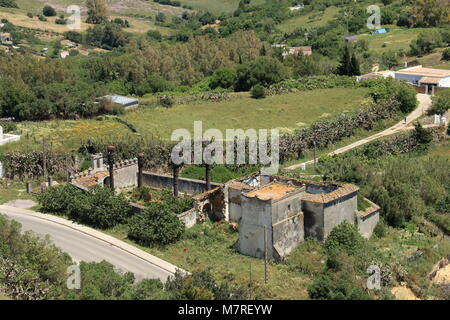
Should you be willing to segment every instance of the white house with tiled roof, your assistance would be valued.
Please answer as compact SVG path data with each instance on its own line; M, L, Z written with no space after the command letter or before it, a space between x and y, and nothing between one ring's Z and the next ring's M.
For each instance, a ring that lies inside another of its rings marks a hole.
M420 65L418 66L412 67L400 70L395 73L395 79L402 79L407 81L407 82L417 86L427 87L427 93L433 93L435 87L444 88L450 88L450 70L439 69L429 68L425 68Z

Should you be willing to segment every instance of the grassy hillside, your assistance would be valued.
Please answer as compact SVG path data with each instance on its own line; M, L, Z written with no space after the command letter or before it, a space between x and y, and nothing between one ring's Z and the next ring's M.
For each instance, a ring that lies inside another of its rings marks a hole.
M214 13L231 12L237 9L240 0L179 0L183 5L187 5L191 6L195 9L200 10L206 10ZM252 4L256 5L264 2L266 0L252 0Z
M0 18L6 18L15 25L34 29L47 30L61 33L67 31L67 27L63 25L55 24L56 17L48 17L48 22L39 21L37 15L42 13L43 6L49 4L53 6L58 12L58 14L64 14L68 16L66 12L67 7L71 5L77 5L81 7L82 13L82 18L81 31L86 30L90 25L84 23L87 9L86 9L84 0L51 0L47 1L41 0L17 0L20 9L0 8ZM154 16L159 12L163 12L169 15L180 15L184 9L168 6L160 5L151 1L137 0L127 1L112 0L108 2L108 8L110 17L120 17L129 21L132 26L124 31L135 33L144 33L151 29L160 31L163 35L170 33L170 29L154 25ZM35 17L30 19L26 13L32 13Z
M315 11L292 18L285 21L277 27L283 32L291 32L298 28L303 27L319 27L325 25L327 22L332 20L339 11L339 8L335 7L329 7L322 11Z

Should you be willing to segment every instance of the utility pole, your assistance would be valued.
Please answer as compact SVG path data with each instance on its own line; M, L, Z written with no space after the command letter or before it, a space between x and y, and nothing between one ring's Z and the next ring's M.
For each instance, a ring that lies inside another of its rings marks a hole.
M252 300L252 295L253 297L252 290L253 290L252 285L252 268L251 261L250 259L249 266L249 300Z

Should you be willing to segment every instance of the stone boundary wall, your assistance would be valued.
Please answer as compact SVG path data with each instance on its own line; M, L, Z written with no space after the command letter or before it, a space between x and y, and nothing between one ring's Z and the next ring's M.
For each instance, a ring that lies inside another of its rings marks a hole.
M143 171L143 185L157 188L166 189L171 189L173 186L173 176L170 175L158 174L146 171ZM180 192L190 195L200 194L206 191L206 182L202 180L191 179L187 178L179 178L178 187ZM215 188L220 186L220 184L211 182L211 188Z

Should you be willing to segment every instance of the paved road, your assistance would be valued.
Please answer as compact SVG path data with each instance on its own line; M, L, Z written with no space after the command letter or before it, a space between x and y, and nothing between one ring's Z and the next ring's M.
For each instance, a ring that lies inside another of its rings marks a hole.
M410 126L413 122L422 116L430 107L432 102L430 96L425 94L418 94L417 98L419 102L419 106L411 113L408 115L406 124L404 120L385 130L371 136L358 141L329 153L332 156L338 154L343 153L352 149L373 141L378 139L384 137L400 132L400 131L412 129ZM295 170L300 168L303 163L300 164L295 164L284 169L286 170ZM314 160L309 160L311 161L304 162L304 164L309 165L314 164Z
M5 206L0 206L0 213L5 215L12 219L21 223L23 231L30 230L40 235L49 235L54 244L63 251L68 253L75 261L98 262L105 260L111 263L117 268L123 271L129 271L134 273L137 281L146 278L158 278L165 282L173 273L166 270L139 257L118 247L98 238L85 233L52 221L41 219L32 215L23 213L23 210Z

